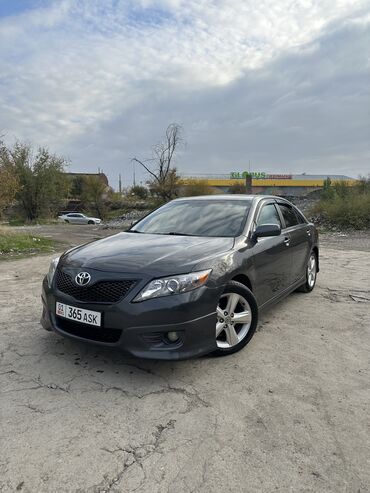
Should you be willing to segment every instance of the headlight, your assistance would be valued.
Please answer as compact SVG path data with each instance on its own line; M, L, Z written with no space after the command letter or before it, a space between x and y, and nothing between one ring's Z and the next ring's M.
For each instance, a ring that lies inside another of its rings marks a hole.
M60 257L57 257L52 260L50 264L49 271L47 275L48 285L50 289L52 284L53 279Z
M133 302L139 302L147 299L173 295L190 291L198 288L205 284L208 279L211 272L211 269L198 272L195 272L187 274L156 279L147 284L139 294L134 298Z

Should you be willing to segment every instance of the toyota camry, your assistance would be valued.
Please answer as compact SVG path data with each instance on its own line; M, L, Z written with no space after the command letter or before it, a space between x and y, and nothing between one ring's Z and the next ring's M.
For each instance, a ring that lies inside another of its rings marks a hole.
M182 359L210 353L226 355L236 352L248 344L255 332L260 312L296 290L308 293L314 288L319 267L318 233L316 229L294 205L284 199L272 196L216 195L210 196L176 199L157 209L139 221L127 231L71 249L52 261L42 287L43 310L40 324L47 330L52 330L64 336L105 346L117 347L136 357L162 359Z

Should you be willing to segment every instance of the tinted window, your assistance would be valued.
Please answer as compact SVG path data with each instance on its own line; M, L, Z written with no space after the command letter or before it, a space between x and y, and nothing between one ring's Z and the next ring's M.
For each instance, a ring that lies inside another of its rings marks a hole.
M166 234L173 233L198 236L221 236L231 237L240 235L244 226L251 204L251 200L182 200L177 202L172 202L163 206L148 216L144 218L131 229L133 231L155 234Z
M298 219L298 222L301 223L307 223L306 219L305 218L301 212L295 208L294 207L294 211Z
M259 226L263 224L275 224L280 226L281 228L281 223L279 215L277 210L274 204L268 204L263 206L260 212L257 222L257 226Z
M298 220L294 210L293 209L293 208L288 205L283 204L279 204L279 207L283 215L285 222L285 224L287 228L298 224Z

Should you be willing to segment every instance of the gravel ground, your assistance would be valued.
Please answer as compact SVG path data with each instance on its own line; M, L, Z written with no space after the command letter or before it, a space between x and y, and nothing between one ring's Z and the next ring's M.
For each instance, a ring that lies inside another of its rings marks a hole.
M370 230L363 231L337 232L320 232L320 242L321 246L335 249L344 250L355 250L367 252L370 252Z
M258 331L248 347L241 352L226 358L205 358L179 362L160 362L129 359L120 353L73 342L42 330L38 322L41 310L40 285L50 259L46 256L0 262L0 491L47 492L234 492L368 492L370 483L369 403L370 295L369 282L370 252L336 247L337 238L331 246L322 241L321 266L317 288L310 294L295 293L262 316ZM69 244L89 235L83 231L64 229L63 240ZM101 231L89 228L90 237Z

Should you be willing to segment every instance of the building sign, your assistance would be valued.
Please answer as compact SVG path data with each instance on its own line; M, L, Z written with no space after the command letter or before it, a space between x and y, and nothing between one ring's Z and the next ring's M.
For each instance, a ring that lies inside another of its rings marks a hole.
M285 179L292 179L292 175L290 174L268 174L264 172L249 172L245 171L243 172L231 172L230 175L230 179L246 179L244 178L250 177L254 179L278 179L276 180Z

